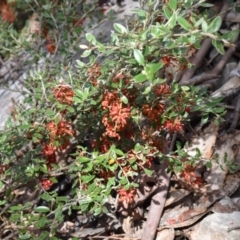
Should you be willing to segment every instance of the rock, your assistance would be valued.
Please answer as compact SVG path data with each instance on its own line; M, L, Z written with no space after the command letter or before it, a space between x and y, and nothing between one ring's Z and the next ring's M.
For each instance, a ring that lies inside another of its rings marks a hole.
M192 233L191 236L191 240L216 240L214 239L221 240L239 240L240 238L240 211L236 211L229 214L225 213L215 213L206 217L203 219Z

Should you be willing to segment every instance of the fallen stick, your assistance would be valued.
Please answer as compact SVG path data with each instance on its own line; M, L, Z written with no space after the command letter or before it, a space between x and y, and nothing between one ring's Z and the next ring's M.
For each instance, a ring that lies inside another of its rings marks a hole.
M143 230L143 234L141 239L144 240L148 239L149 240L154 240L156 233L161 217L164 208L167 195L169 187L171 173L167 173L168 163L169 162L165 161L161 164L161 167L158 174L161 182L161 186L156 190L156 192L152 198L150 207L147 220Z

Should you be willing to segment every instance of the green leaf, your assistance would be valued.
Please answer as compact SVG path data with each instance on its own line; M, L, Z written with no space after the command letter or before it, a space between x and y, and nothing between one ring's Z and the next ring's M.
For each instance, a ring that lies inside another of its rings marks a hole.
M168 6L164 5L163 8L164 13L167 19L170 19L172 15L172 12L170 11Z
M207 23L203 18L202 23L202 28L203 32L207 32L208 30L208 24Z
M81 57L87 57L91 54L92 50L86 50L82 53Z
M145 10L139 9L133 9L135 10L130 10L132 11L130 12L137 13L139 17L145 17L147 13Z
M209 32L213 33L217 32L220 28L222 24L222 18L219 16L218 16L209 24L208 29Z
M44 206L40 206L34 209L35 212L43 213L50 212L50 209L48 207Z
M153 172L154 171L144 168L143 169L146 175L147 174L149 176L151 176Z
M177 18L179 25L180 23L180 26L184 28L185 30L189 30L188 31L193 29L193 27L187 20L182 17L178 17L178 20Z
M122 25L118 23L114 23L113 25L116 31L123 34L128 33L127 29Z
M94 175L89 175L87 176L81 176L81 181L82 179L83 183L87 183L93 180L95 177Z
M181 86L181 89L184 91L189 91L191 89L187 86Z
M128 104L128 98L127 97L123 95L121 98L121 100L124 104Z
M23 240L27 239L31 239L31 235L29 234L19 234L19 239Z
M225 53L224 47L222 42L218 40L212 39L212 43L213 45L220 54L224 55Z
M82 163L85 163L90 161L90 159L86 157L78 157L77 160Z
M133 53L134 55L134 57L136 60L140 65L144 65L144 57L141 51L137 49L134 49Z
M222 37L226 40L230 41L231 42L235 42L237 39L239 35L240 31L239 29L234 29L236 30L231 30L231 31L222 35Z
M169 3L169 5L173 11L176 11L177 7L177 0L170 0Z
M85 66L85 63L79 60L76 60L77 65L76 66L77 68L81 68Z
M147 94L150 92L151 92L152 87L150 86L148 86L148 88L147 86L142 94L146 95Z
M124 156L124 153L119 149L114 149L116 154L120 156Z
M210 7L214 6L214 4L208 3L204 3L204 2L200 4L200 6L205 7Z
M54 117L56 115L55 111L49 110L45 110L45 114L49 117Z
M204 124L208 122L209 116L207 113L205 116L204 114L201 118L201 123Z
M133 80L138 83L141 83L146 81L147 80L147 76L146 75L141 73L142 74L139 74L133 77Z
M0 138L0 143L2 143L7 139L7 135L1 135Z
M162 61L158 63L150 63L146 65L150 70L151 68L151 70L154 74L156 72L164 66L162 65L164 65Z
M47 193L43 193L41 196L41 200L42 199L46 201L52 201L53 199L53 197Z
M98 215L102 212L102 208L98 207L100 208L95 209L94 211L94 215Z
M211 169L212 165L212 163L210 162L206 162L206 167L210 169Z
M173 14L169 20L168 21L167 26L171 29L175 27L176 26L176 22L177 18L176 19L176 14Z
M90 33L86 33L86 35L85 35L88 42L90 42L95 45L96 44L96 40L95 36Z

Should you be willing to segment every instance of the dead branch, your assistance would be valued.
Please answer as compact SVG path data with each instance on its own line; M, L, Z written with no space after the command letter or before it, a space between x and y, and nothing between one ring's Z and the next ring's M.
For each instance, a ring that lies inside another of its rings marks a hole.
M161 167L158 174L158 175L161 180L161 187L159 187L152 199L149 211L147 220L143 230L143 234L141 239L144 240L148 239L149 240L153 240L155 237L156 231L158 227L162 213L164 208L167 195L169 187L171 173L167 173L168 164L167 160L161 164Z

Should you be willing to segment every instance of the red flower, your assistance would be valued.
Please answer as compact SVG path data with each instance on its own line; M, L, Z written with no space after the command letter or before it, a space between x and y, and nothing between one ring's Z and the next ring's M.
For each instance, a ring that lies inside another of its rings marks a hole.
M44 144L43 148L43 152L44 156L50 156L56 153L55 152L56 149L53 145L49 144Z
M49 131L50 135L50 137L53 139L57 139L55 138L60 137L73 136L74 133L72 127L70 123L65 120L61 120L57 125L54 121L49 122L46 126Z
M171 133L184 131L183 130L183 124L177 119L173 120L168 120L164 123L164 127Z
M13 11L14 10L11 10L7 4L6 2L5 5L4 3L1 7L0 5L0 10L2 18L4 21L12 23L12 21L13 23L15 19L15 15Z
M45 190L49 190L50 188L54 183L49 179L41 179L40 181L42 186Z
M185 167L180 174L180 177L182 177L186 183L187 183L194 187L195 186L201 187L203 184L203 180L201 176L197 174L195 170L196 170L196 167L190 166L192 165L189 165L185 166Z
M65 104L72 105L73 101L74 92L73 91L71 87L66 85L60 85L62 86L58 86L53 90L54 96L59 102Z
M166 84L159 84L154 87L154 91L157 96L161 96L163 94L171 94L171 86L170 86Z
M134 200L134 198L136 194L136 189L134 188L127 190L124 188L120 188L122 189L118 190L119 197L119 201L122 202L126 200L127 202L132 203Z
M47 51L51 54L54 54L56 49L54 42L51 38L50 40L50 37L47 36L46 39L47 40L46 47Z

